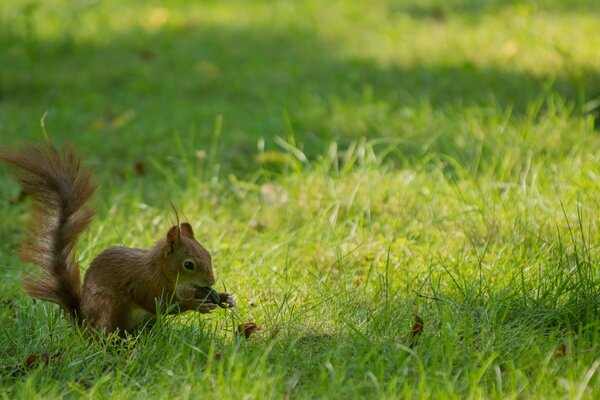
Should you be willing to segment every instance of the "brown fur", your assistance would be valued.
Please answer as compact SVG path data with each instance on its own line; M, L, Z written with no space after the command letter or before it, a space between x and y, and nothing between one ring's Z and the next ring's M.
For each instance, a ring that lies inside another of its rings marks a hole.
M95 190L90 171L80 167L80 158L71 150L61 155L49 142L44 149L30 144L16 153L0 152L0 159L19 168L17 180L24 192L32 198L32 218L27 241L21 253L21 258L42 268L45 274L39 279L26 279L23 286L32 297L60 304L70 317L79 324L110 333L117 331L121 335L135 327L135 313L156 314L158 304L162 307L159 311L167 311L167 305L177 302L178 307L169 309L173 313L191 310L208 313L217 306L194 298L195 287L211 286L215 283L210 254L195 239L191 225L184 223L171 227L167 234L150 249L136 249L124 247L112 247L104 251L93 260L86 274L82 287L75 249L78 237L90 223L95 212L86 205ZM234 306L229 293L219 293L222 302Z
M39 148L32 145L25 146L19 153L0 153L0 159L14 165L21 170L17 180L23 191L33 200L31 222L27 240L19 256L24 260L37 265L45 271L44 276L40 279L26 279L24 285L27 292L34 297L60 304L74 320L80 313L81 292L80 281L80 270L75 255L75 248L78 236L90 223L94 215L94 211L84 206L95 190L89 170L80 168L80 160L71 149L61 156L54 146L48 144L47 148Z

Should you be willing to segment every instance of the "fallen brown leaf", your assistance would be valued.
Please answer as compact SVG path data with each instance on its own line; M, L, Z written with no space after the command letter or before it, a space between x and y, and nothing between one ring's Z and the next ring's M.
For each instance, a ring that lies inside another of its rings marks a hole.
M146 169L145 165L142 161L138 160L137 159L134 163L134 170L136 174L140 176L145 174L146 173Z
M565 344L561 344L556 348L555 352L555 356L558 357L563 357L571 353L571 349L566 345Z
M423 333L424 327L424 322L422 318L418 315L416 313L412 313L415 318L415 322L412 328L409 339L409 348L414 348L418 339L421 335Z
M34 367L37 365L45 365L51 360L62 360L62 352L57 352L52 354L48 353L45 353L41 355L32 354L28 356L25 362L25 367L29 369Z
M243 336L247 339L256 331L261 329L254 323L244 323L239 325L238 324L237 330L238 334Z
M37 363L40 357L34 354L28 356L25 362L25 366L28 368L30 368L36 363Z
M151 61L155 59L156 57L156 53L151 49L146 49L148 48L139 50L138 54L141 59L147 61Z

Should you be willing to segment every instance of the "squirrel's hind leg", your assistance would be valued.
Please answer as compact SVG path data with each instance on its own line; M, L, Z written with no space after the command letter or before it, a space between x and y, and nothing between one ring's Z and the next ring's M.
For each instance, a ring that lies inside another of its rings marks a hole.
M87 325L97 332L103 332L108 335L118 331L119 336L124 337L127 330L129 330L128 321L128 311L126 306L115 297L108 294L103 294L98 293L86 296L82 309Z

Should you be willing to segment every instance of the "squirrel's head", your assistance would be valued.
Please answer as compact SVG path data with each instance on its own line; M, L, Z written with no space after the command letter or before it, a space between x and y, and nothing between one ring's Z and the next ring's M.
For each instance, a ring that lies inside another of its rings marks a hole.
M189 223L181 223L181 225L171 227L167 234L164 244L163 251L163 256L166 261L163 272L174 282L177 282L177 292L182 298L189 297L196 287L207 287L215 284L215 280L212 268L211 257L208 251L195 239L193 230Z

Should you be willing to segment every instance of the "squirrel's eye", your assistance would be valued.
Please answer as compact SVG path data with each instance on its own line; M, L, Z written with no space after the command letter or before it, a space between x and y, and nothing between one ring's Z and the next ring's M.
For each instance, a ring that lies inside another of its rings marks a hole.
M183 265L186 270L190 271L194 270L195 266L195 264L191 261L185 261Z

